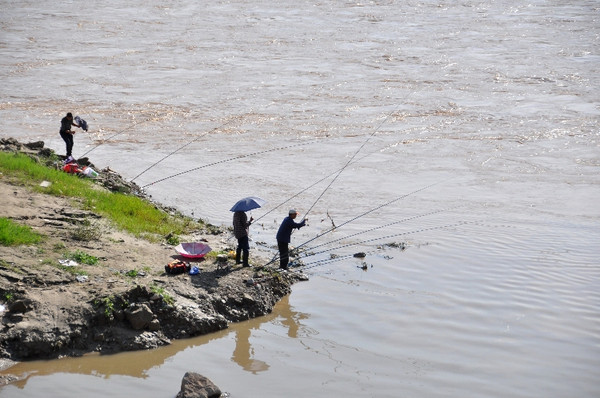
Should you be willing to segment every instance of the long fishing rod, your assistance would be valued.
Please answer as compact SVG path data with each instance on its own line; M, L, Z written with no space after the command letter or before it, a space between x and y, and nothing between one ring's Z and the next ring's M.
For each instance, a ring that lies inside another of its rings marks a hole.
M202 134L191 141L180 147L174 151L168 154L156 162L152 164L147 168L134 177L131 181L132 182L139 177L160 163L181 150L209 134L219 129L220 129L234 121L239 119L239 117L234 117L228 121Z
M275 210L276 210L293 199L315 186L327 179L341 170L339 169L335 171L324 177L307 187L298 192L270 210L265 213L255 220L254 222L256 222L263 218ZM361 158L354 161L354 163L359 161L376 152L372 152L366 155ZM375 151L378 152L380 151Z
M262 215L253 222L256 222L263 218L267 215L276 210L293 199L315 186L342 170L344 169L342 168L336 170L328 175L324 177L307 187L301 190ZM358 163L365 158L375 153L382 152L391 147L395 146L397 144L389 144L383 148L369 153L365 155L358 159L353 160L350 164Z
M385 236L377 238L370 239L359 242L351 243L332 248L326 249L318 252L310 253L300 257L305 258L328 252L335 250L376 241L390 238L400 236L413 234L428 231L441 229L454 227L458 226L473 223L466 221L461 221L461 222L440 226L424 228L407 232L392 234Z
M180 147L174 151L168 154L156 162L151 165L133 178L131 181L132 182L145 173L160 163L181 150L195 142L201 138L233 122L234 121L239 119L239 117L234 117L228 121L199 136L188 143ZM266 109L274 103L270 103L262 109ZM249 110L252 112L252 109Z
M256 219L254 222L258 221L298 196L332 176L337 173L343 170L343 168L340 168L329 174L305 188L304 188L296 193ZM353 160L350 164L358 163L365 158L375 153L382 152L390 147L396 144L389 144L388 146L378 150L369 153L365 155L358 159Z
M157 180L151 183L142 186L142 188L145 188L163 181L207 167L240 159L248 157L276 151L311 144L319 140L314 140L312 141L299 143L286 146L282 147L272 148L267 150L259 151L230 158L218 161L200 166L177 173Z
M461 205L452 207L438 210L409 217L383 225L365 230L352 234L336 239L327 242L308 248L304 249L304 251L311 251L317 248L346 239L377 230L389 227L390 226L403 223L409 221L428 216L441 213L461 206Z
M145 123L151 120L152 120L152 118L148 118L148 119L138 122L134 122L134 123L129 125L123 129L118 132L107 138L102 140L102 142L98 144L82 155L80 157L82 158L89 154L92 151L100 146L118 135L119 135L137 125Z
M378 131L381 127L390 117L393 114L400 108L400 104L391 112L387 114L385 118L354 153L352 156L340 170L332 180L325 188L306 212L303 216L303 220L307 216L317 203L331 186L354 159L367 143Z

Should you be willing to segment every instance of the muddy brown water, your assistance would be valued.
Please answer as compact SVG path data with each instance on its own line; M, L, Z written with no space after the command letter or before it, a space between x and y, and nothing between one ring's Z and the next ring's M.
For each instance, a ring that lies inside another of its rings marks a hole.
M110 0L91 4L22 1L3 5L0 15L1 134L23 140L42 140L61 154L65 147L58 134L60 119L67 110L88 120L90 131L76 133L74 156L88 155L99 168L107 166L134 180L160 201L217 224L231 223L230 207L242 196L260 196L269 203L250 213L260 221L251 227L252 250L272 250L278 225L291 206L309 219L309 225L293 234L293 244L303 243L361 214L369 213L306 245L318 253L303 259L310 281L296 285L270 316L235 325L220 333L184 341L154 351L21 364L5 371L26 376L23 380L0 389L1 397L76 396L173 397L186 370L201 372L234 397L260 396L429 397L563 397L598 396L600 360L600 252L599 43L598 2L497 1L251 2L119 2ZM351 256L359 250L368 254L363 260ZM374 211L369 211L405 195L402 199Z

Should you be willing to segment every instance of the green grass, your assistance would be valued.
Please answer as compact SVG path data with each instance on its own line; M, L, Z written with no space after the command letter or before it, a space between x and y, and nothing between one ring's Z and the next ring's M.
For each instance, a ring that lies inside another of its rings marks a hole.
M169 234L184 234L203 225L185 216L176 217L166 213L149 202L135 196L112 192L99 188L92 180L78 177L36 162L28 156L14 153L0 152L0 172L18 183L28 186L33 190L51 195L73 199L73 204L92 211L112 221L116 227L151 241L162 239ZM39 187L42 180L51 182L50 187Z
M35 232L30 227L21 225L13 221L6 218L0 217L0 245L7 246L27 245L39 243L42 239L42 236Z

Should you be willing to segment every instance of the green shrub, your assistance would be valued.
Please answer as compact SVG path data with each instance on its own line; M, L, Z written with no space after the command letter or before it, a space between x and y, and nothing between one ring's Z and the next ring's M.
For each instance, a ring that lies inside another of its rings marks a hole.
M102 235L100 228L96 225L87 220L86 220L71 231L71 237L75 240L89 242L98 240Z
M90 265L95 265L98 263L99 259L96 257L88 254L80 250L78 250L69 254L66 256L70 259L75 261L79 263Z

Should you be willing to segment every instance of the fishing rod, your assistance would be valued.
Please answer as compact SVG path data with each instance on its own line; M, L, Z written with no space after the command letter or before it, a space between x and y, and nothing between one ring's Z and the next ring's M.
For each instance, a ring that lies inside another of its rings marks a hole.
M348 220L336 227L336 226L333 227L320 234L318 234L314 237L304 242L295 248L297 249L304 246L309 243L335 230L364 216L373 212L396 202L407 197L432 187L448 180L439 181L405 194L404 194L389 201L371 209Z
M327 179L342 169L339 169L335 171L324 177L307 187L298 192L281 203L265 213L255 220L254 222L256 222L263 218L275 210L276 210L293 199L315 186ZM353 162L357 162L376 152L372 152Z
M102 142L93 147L82 155L79 157L81 158L85 157L87 155L95 149L115 137L132 128L137 125L145 123L153 119L151 117L147 119L139 122L134 122L118 132L107 138L102 140Z
M194 171L211 166L236 160L248 157L262 154L291 148L311 144L320 140L313 140L313 141L298 143L286 146L268 149L269 150L257 151L252 153L241 155L226 159L207 164L183 171L163 178L157 180L151 183L142 186L142 190L147 187L169 179Z
M343 168L340 168L329 174L305 188L304 188L296 193L256 219L254 222L258 221L279 208L293 199L327 179L333 175L343 170ZM369 156L373 154L378 152L382 152L391 147L395 146L397 144L390 144L385 147L369 153L365 155L358 159L354 160L349 164L357 163Z
M234 117L228 121L218 126L196 138L172 152L168 154L156 162L151 165L133 178L131 181L132 182L145 173L160 163L181 150L195 142L201 138L231 123L236 120L240 119L240 117ZM261 109L264 110L274 104L270 103ZM252 112L252 108L251 110L248 113Z
M265 213L254 221L256 222L263 218L272 212L276 210L293 199L327 179L333 175L339 172L343 171L344 167L343 167L333 172L317 181L309 186L299 191L270 210ZM348 165L360 162L360 161L369 156L373 154L378 152L382 152L389 148L398 145L396 144L389 144L383 148L369 153L365 155L358 159L353 160L352 159Z
M354 159L367 143L378 131L381 127L390 117L393 114L400 108L399 104L392 112L388 113L384 119L355 152L345 165L343 166L332 180L325 188L317 198L311 206L303 216L304 220L306 217L331 186ZM406 99L412 92L405 97Z
M326 231L302 243L294 248L293 250L297 250L309 243L335 230L364 216L382 208L398 201L407 197L415 194L445 181L439 181L429 185L408 193L400 196L392 200L382 204L363 213L349 220L348 220L336 227L333 227ZM274 255L274 257L270 261L265 264L265 266L269 265L275 261L278 255ZM425 215L433 214L436 212L426 213ZM440 212L451 208L438 211ZM416 216L412 218L417 218ZM323 245L319 245L318 247Z
M459 205L452 207L438 210L409 217L380 226L369 229L352 234L336 239L326 242L303 250L306 251L311 251L317 248L346 239L360 235L366 233L381 229L394 225L402 223L424 217L440 213L462 206L463 205Z
M131 181L132 182L145 173L160 163L181 150L209 134L213 132L226 126L234 121L239 119L241 117L235 117L208 131L196 138L175 150L154 163L134 177Z

